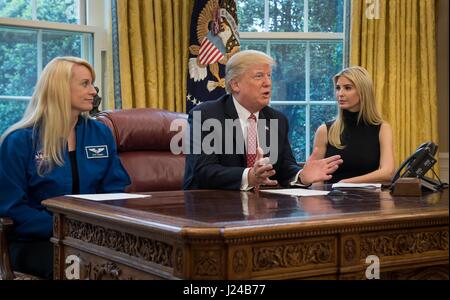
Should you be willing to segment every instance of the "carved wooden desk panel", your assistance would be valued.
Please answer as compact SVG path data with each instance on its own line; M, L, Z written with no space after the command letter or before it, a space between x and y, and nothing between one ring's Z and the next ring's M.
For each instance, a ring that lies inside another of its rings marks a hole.
M448 278L448 191L420 197L392 197L388 192L373 190L352 190L341 196L295 197L262 193L209 190L199 191L155 192L149 198L97 202L67 197L49 199L43 202L54 214L54 235L53 240L55 253L54 274L55 279L66 279L66 269L73 261L66 262L67 257L74 255L79 258L81 279L285 279L291 278L364 279L367 267L366 258L371 255L379 257L381 278Z

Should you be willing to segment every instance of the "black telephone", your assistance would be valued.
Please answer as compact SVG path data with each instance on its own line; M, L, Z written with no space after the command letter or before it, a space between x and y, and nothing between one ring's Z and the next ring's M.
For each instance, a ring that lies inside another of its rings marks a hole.
M392 179L391 187L393 187L399 178L408 177L415 177L421 179L422 188L427 189L433 191L439 191L444 188L446 184L428 177L424 176L433 166L436 162L436 159L434 157L437 151L438 146L432 142L426 142L419 146L415 152L403 162L396 172ZM403 173L403 171L406 167L406 169Z

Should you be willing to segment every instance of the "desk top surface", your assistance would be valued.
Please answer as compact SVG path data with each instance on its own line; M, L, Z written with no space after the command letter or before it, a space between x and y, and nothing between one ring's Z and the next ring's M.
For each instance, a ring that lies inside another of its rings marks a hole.
M150 197L137 199L104 201L98 202L68 197L56 197L43 202L50 210L68 215L79 215L105 220L130 223L138 226L162 228L169 231L177 232L186 228L211 228L237 230L244 227L270 227L297 224L323 226L375 223L381 221L399 222L403 220L419 220L434 217L448 218L448 207L449 201L448 190L438 193L427 194L420 197L394 197L388 191L356 189L346 190L344 194L335 196L320 196L298 197L265 193L213 190L158 192L149 193Z

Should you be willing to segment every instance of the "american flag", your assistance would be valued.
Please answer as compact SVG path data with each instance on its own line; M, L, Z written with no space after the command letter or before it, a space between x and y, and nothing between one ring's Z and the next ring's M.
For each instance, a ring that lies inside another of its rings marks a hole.
M205 37L202 42L200 48L198 57L201 64L206 65L212 64L217 62L221 60L224 56L218 48L206 37Z

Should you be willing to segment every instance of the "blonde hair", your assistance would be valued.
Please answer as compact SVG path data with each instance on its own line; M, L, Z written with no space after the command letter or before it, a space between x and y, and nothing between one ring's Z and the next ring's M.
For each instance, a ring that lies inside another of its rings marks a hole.
M360 109L357 120L358 123L362 121L370 125L378 125L382 124L383 120L376 106L373 85L372 81L368 72L365 68L358 66L352 66L341 71L333 77L333 81L335 89L338 79L342 76L352 82L358 94L360 103ZM344 130L345 125L343 119L343 111L339 107L336 119L330 127L328 134L328 140L329 144L339 149L346 147L342 145L341 136Z
M263 52L254 50L246 50L235 53L229 60L226 65L225 76L225 88L228 94L232 92L231 85L231 80L232 80L241 76L248 70L250 66L262 64L267 64L272 67L276 64L273 58Z
M22 119L7 129L0 139L0 143L11 133L17 129L33 127L33 136L38 131L41 149L40 150L44 158L38 166L38 174L41 175L52 169L54 165L62 166L64 163L63 153L66 149L71 127L71 92L70 83L72 76L72 68L75 64L84 66L90 70L93 82L95 79L95 73L91 65L85 60L75 57L56 57L46 65L36 85L34 92ZM89 113L87 112L81 114L87 118ZM34 146L40 144L33 141Z

